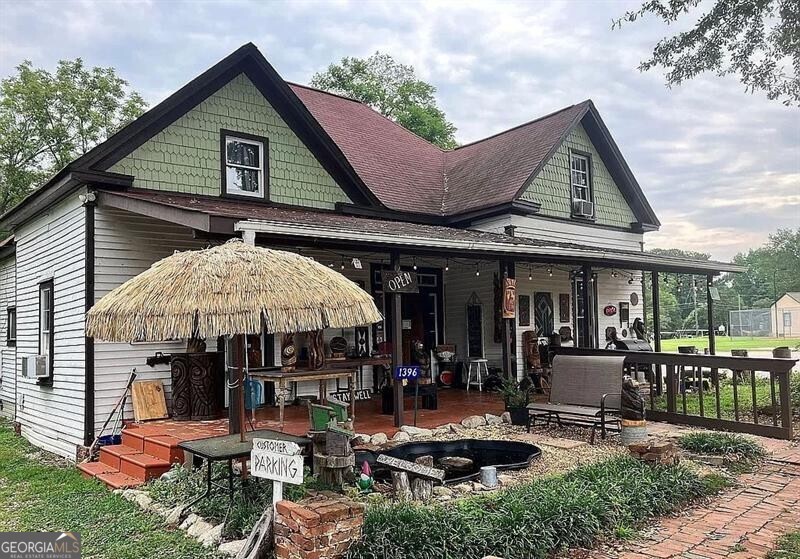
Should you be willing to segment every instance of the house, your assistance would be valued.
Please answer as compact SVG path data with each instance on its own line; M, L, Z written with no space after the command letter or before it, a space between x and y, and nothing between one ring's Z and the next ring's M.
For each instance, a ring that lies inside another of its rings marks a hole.
M776 337L793 338L800 337L800 292L787 292L774 303L770 308L770 321L772 325L772 330Z
M660 223L593 103L587 100L449 152L434 146L357 101L284 81L252 43L241 47L103 143L75 160L0 218L0 228L14 233L0 245L0 303L3 307L0 396L3 411L35 445L68 457L90 442L122 392L130 369L136 367L141 379L161 379L170 400L170 369L164 364L145 365L148 357L184 350L186 341L120 344L86 338L83 314L103 295L176 250L197 249L238 235L260 245L298 251L336 268L374 294L388 320L362 332L326 332L326 336L343 335L353 345L357 333L368 351L393 338L394 323L402 325L403 360L409 359L411 340L421 340L428 351L438 344L453 344L459 360L486 359L490 367L521 375L526 369L522 339L528 330L543 338L568 326L579 346L603 347L605 329L612 326L627 336L634 320L644 315L643 274L652 273L657 295L658 272L681 272L709 278L720 272L741 270L733 264L658 256L643 252L644 233L658 229ZM394 321L381 282L381 270L397 264L418 273L419 293L402 295L401 320ZM272 364L280 347L270 335L249 338L250 361ZM516 279L515 319L502 319L498 291L505 278ZM372 374L364 375L363 388L372 387Z

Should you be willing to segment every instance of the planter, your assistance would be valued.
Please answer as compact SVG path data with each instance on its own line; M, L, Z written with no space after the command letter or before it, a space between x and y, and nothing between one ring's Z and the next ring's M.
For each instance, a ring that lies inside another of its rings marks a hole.
M621 424L620 441L625 446L646 440L647 438L647 428L645 420L632 420L622 419Z
M528 421L528 411L527 407L506 407L506 411L508 411L511 417L511 421L512 425L522 426L526 426Z

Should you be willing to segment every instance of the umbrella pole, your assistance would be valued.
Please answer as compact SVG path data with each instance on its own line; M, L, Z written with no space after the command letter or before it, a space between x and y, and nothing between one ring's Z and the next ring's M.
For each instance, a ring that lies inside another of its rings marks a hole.
M240 442L245 442L245 408L244 385L245 349L245 336L238 334L236 343L237 349L238 375L238 399L239 403L238 410L238 418L240 438Z

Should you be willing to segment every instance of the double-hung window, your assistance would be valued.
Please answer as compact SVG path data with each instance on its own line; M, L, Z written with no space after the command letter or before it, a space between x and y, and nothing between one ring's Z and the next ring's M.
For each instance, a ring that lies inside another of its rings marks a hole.
M46 366L46 370L52 378L53 371L54 345L54 286L52 280L41 283L39 287L39 355L45 356Z
M12 347L16 345L16 307L7 307L7 322L6 343L7 347Z
M585 201L590 202L591 198L589 174L589 159L585 156L573 153L571 157L572 196L574 201Z
M266 162L266 139L234 132L222 131L222 170L223 194L259 198L265 198L267 189Z

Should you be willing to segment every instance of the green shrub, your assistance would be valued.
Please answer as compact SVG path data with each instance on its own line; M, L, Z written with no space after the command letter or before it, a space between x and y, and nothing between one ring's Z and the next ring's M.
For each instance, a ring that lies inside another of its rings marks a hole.
M767 559L797 559L800 555L800 531L796 531L784 535L778 540L776 549L772 551L767 555Z
M683 435L678 439L678 444L686 450L700 454L720 455L732 460L754 460L763 456L765 452L762 446L754 440L739 434L719 432L696 432Z
M366 513L363 538L349 553L349 559L465 559L480 558L491 554L510 559L544 558L555 552L569 547L588 546L599 536L629 531L651 517L666 514L686 502L714 491L716 487L683 466L652 467L628 457L623 457L579 468L566 474L544 478L491 493L478 495L443 505L429 505L384 503L369 506Z

